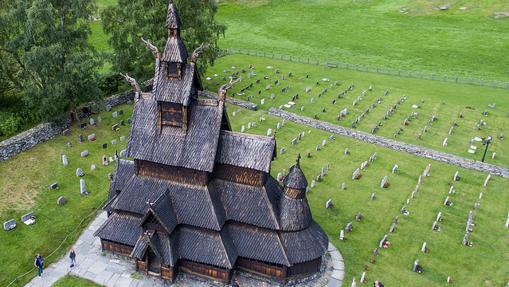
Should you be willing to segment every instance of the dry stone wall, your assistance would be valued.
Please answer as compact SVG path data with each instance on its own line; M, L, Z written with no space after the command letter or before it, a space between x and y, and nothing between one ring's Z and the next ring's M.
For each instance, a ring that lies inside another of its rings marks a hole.
M468 159L458 156L415 145L397 141L383 137L369 134L329 123L301 116L279 109L271 108L268 114L275 116L300 124L306 125L315 128L340 135L349 137L366 142L395 150L412 154L418 156L443 162L466 168L504 177L509 179L509 169L494 165Z

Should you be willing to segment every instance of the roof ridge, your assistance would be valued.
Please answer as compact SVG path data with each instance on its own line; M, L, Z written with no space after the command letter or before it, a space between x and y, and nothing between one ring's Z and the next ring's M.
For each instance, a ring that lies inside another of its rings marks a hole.
M262 139L267 141L268 142L274 140L274 138L269 136L260 135L244 133L237 132L233 131L221 130L221 133L228 135L240 137L255 139Z

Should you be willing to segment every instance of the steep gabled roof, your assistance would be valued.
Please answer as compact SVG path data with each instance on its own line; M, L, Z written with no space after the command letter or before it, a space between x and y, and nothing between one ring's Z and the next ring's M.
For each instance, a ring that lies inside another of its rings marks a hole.
M156 101L148 99L143 99L136 104L135 111L133 116L134 120L129 141L128 148L129 155L134 158L172 166L188 168L203 171L212 172L216 155L222 116L224 106L221 104L202 104L198 103L191 106L188 112L189 116L188 126L187 130L176 127L166 126L160 129L157 119L157 105Z
M181 24L180 18L177 10L172 0L170 0L169 3L167 12L166 27L166 28L171 29L176 29L180 28Z
M132 251L131 256L136 259L143 260L148 248L151 248L152 250L161 261L163 265L171 266L175 266L177 259L174 249L172 246L172 240L168 235L156 232L155 233L149 232L144 232L140 237L136 243Z
M280 237L287 254L289 260L292 265L316 259L324 255L328 247L328 237L322 229L316 222L312 221L309 227L303 230L295 232L281 232Z
M275 138L270 137L251 135L222 130L220 135L216 160L217 163L226 164L253 169L265 172L269 172L271 163L275 156Z
M184 43L179 36L174 37L168 37L162 56L161 60L164 62L181 63L186 63L188 56L187 50ZM172 81L177 81L176 79Z
M228 235L224 231L218 232L182 225L177 230L177 238L178 254L179 258L207 264L223 268L232 269L237 258L237 253Z
M154 88L155 92L154 96L157 101L176 103L188 106L198 90L202 90L201 82L200 80L194 64L186 64L182 71L181 79L167 79L165 76L164 66L162 65L158 68L156 76L157 82L154 83Z
M169 235L177 225L177 220L173 210L170 197L168 196L168 192L166 191L154 202L147 202L148 207L147 211L145 215L142 219L140 223L142 225L153 215L157 220L168 233Z
M102 239L132 246L134 246L143 231L141 227L139 226L140 218L135 216L123 213L113 213L104 223L94 234Z
M283 194L279 202L279 214L281 230L290 231L296 231L301 230L307 228L311 224L312 220L311 212L308 203L307 199L305 196L301 198L293 198L289 197L285 194Z
M296 164L290 168L289 174L285 177L284 184L285 187L288 187L294 189L299 189L303 190L307 188L308 184L307 180L304 174L300 168L299 164Z
M225 228L228 232L237 251L239 256L251 259L287 266L291 266L286 254L284 248L276 231L265 229L239 223L231 222Z
M279 229L277 209L277 198L281 196L281 191L277 185L273 185L269 179L265 185L259 187L236 183L218 179L214 179L209 186L212 191L220 195L221 202L224 209L227 220L232 220L271 229Z

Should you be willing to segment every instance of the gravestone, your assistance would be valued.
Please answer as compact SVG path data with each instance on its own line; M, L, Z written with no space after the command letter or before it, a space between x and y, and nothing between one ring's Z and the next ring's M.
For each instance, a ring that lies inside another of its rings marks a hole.
M121 136L120 139L121 142L123 142L127 139L126 138L125 136Z
M374 249L373 252L374 257L376 257L380 254L379 253L378 247Z
M297 139L295 138L291 140L291 144L294 145L298 144L297 143Z
M280 122L277 122L276 129L278 129L278 131L281 127L281 126Z
M324 177L325 173L325 169L324 166L322 166L320 176L323 177Z
M104 166L108 166L109 164L109 162L106 155L103 155L102 160L103 167Z
M67 146L68 148L72 148L72 143L71 142L67 142Z
M71 130L69 129L64 129L62 133L64 136L69 136L71 134Z
M488 174L483 184L484 187L487 187L488 183L489 182L491 178L491 174Z
M314 188L316 184L315 180L312 180L311 183L311 188Z
M83 195L88 195L88 193L86 189L86 184L84 179L82 179L84 178L80 179L80 194Z
M107 110L108 112L112 110L112 106L109 104L107 104L105 108L106 108L106 112Z
M447 278L447 282L448 284L452 284L453 281L451 276L448 276Z
M283 155L285 151L284 147L283 149L282 147L280 150L280 155Z
M317 145L315 149L316 151L320 151L321 150L320 145Z
M396 164L395 164L392 169L391 171L394 175L396 173L398 169L398 165Z
M77 168L76 171L76 176L79 177L83 177L85 175L83 170L81 168Z
M440 212L438 212L436 219L437 223L438 222L442 221L442 213Z
M508 214L505 225L506 228L509 228L509 212Z
M81 133L79 136L79 142L82 143L84 142L84 137Z
M102 149L106 149L108 145L106 144L108 143L103 143L102 145Z
M55 182L51 184L50 187L51 190L55 190L59 188L59 186L58 182Z
M492 157L490 158L495 159L496 155L496 152L493 152L492 155Z
M111 183L114 179L114 177L113 173L108 173L108 178Z
M269 128L267 130L267 136L272 136L272 130L273 129Z
M91 164L91 168L90 166L91 171L94 171L96 169L96 165L95 164Z
M428 164L424 171L422 175L426 177L429 177L430 176L431 164Z
M361 276L360 283L367 283L366 276L366 272L364 271Z
M374 191L372 194L371 192L370 200L375 200L376 196L376 194Z
M433 225L432 226L432 231L436 231L439 232L440 230L440 228L437 221L434 221Z
M247 129L251 129L252 123L250 122L248 122Z
M341 228L340 233L339 239L341 240L344 240L345 233L343 228L342 230Z
M119 126L119 125L117 122L115 125L114 123L111 127L111 130L114 131L116 131L120 129Z
M448 145L448 138L447 137L443 140L442 145L443 147L447 147Z
M445 201L444 199L443 205L447 206L451 206L454 204L450 201L449 196L446 196Z
M89 154L88 150L85 150L81 152L80 155L82 157L87 157Z
M386 233L381 240L379 242L379 248L383 248L384 244L387 239L387 238L388 237Z
M322 177L320 176L322 175L319 175L316 177L316 181L319 182L320 182Z
M112 113L112 117L115 118L119 117L118 116L118 112L116 111Z
M111 140L111 145L116 145L118 143L116 139L112 139L114 140Z
M456 171L453 177L454 182L455 181L459 181L460 180L459 171Z
M346 190L347 189L347 185L344 181L341 185L341 189L344 190Z
M57 201L57 205L60 206L62 206L66 204L67 200L64 196L59 196L61 197L58 197Z
M240 132L243 133L245 132L245 126L243 125L242 124Z
M96 139L96 135L94 134L89 134L91 135L87 135L89 136L87 137L89 141L95 141Z
M358 211L355 217L355 220L359 222L365 217L359 212Z
M332 208L334 205L333 201L331 200L333 199L328 199L325 204L325 207L328 209Z
M427 245L426 241L425 243L424 241L421 247L421 252L426 253L428 252Z
M413 272L418 272L418 270L419 264L418 266L419 261L420 260L416 259L413 264L412 269Z
M350 287L356 287L356 281L354 276Z
M322 141L322 146L325 146L327 141L324 139Z
M386 176L385 175L381 181L380 186L382 188L388 188L390 184L388 180L388 177Z
M396 227L396 223L394 222L390 225L389 232L390 233L394 233Z
M5 231L9 231L15 228L16 226L16 221L15 219L11 219L3 223L3 228Z
M64 166L68 166L69 162L68 164L68 159L66 155L62 155L62 162Z
M35 224L35 215L33 211L30 212L21 216L21 220L24 224L28 225L32 225Z
M455 193L455 189L454 186L451 185L449 191L448 195L449 194L454 194Z
M92 118L89 119L89 124L93 126L97 125L96 124L95 120Z
M353 226L352 222L348 222L345 228L345 231L349 233L350 232L353 230Z
M356 169L355 169L352 175L352 180L357 180L361 178L361 176L362 176L359 168L358 168Z
M368 161L363 161L361 164L360 169L363 170L367 167L368 163Z

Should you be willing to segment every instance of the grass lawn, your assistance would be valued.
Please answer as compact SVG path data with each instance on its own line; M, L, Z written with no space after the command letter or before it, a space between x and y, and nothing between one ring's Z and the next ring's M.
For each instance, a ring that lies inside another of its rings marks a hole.
M237 48L266 51L272 51L283 54L341 61L349 63L452 75L471 76L482 78L508 80L509 76L507 68L509 60L506 56L509 24L509 17L494 19L495 12L509 12L509 2L502 0L454 0L446 1L432 0L382 0L378 1L326 0L305 1L301 0L259 0L255 1L235 0L224 0L220 2L217 19L227 25L226 37L219 42L222 48ZM440 11L435 7L446 4L451 4L448 11Z
M494 138L486 158L486 162L509 167L509 146L506 139L501 140L497 137L501 134L509 135L509 90L491 88L442 82L351 71L243 55L234 55L218 59L213 67L209 68L203 80L205 88L215 92L233 72L238 72L243 79L230 91L230 95L257 103L260 109L267 110L271 107L279 107L290 102L295 95L300 95L292 108L284 108L292 112L310 117L316 116L321 120L348 127L362 113L380 98L383 100L363 118L356 128L369 134L379 121L382 125L376 134L401 141L423 146L477 160L481 160L485 147L482 142L469 143L474 137L484 138L490 135ZM384 121L384 115L403 95L407 98L388 119ZM338 113L346 107L348 114L343 120L337 120ZM338 95L353 84L355 88L339 100ZM353 101L365 90L366 94L357 106L353 106ZM411 118L413 112L419 113L417 117L404 126L404 118ZM249 75L249 64L254 66L255 77ZM458 126L452 134L448 134L455 121ZM481 119L487 123L478 130L477 125ZM434 114L439 119L431 124L429 122ZM476 152L472 154L468 152L471 146L475 146ZM443 141L448 137L448 147L443 147ZM372 92L367 91L370 85L374 86ZM402 131L399 135L394 135L401 127ZM389 95L384 97L385 90L389 90ZM488 105L494 103L495 107L490 109ZM253 87L242 91L252 83ZM496 152L496 156L492 160L492 152ZM488 116L483 115L484 110L488 112ZM261 99L265 99L265 104L261 104ZM463 118L459 118L459 113L463 113ZM288 86L287 92L281 92ZM306 88L310 88L310 92L305 92ZM426 126L428 132L422 132ZM412 108L414 104L420 108ZM329 82L322 81L325 77ZM304 111L299 109L304 105ZM418 134L423 134L419 140ZM271 93L275 98L271 100ZM247 73L242 73L243 68ZM293 76L288 76L291 71Z
M407 282L415 282L414 286L440 286L450 275L463 286L498 286L507 281L509 235L503 226L507 215L508 193L504 192L509 186L508 181L494 176L487 189L481 187L485 174L456 168L445 164L433 162L431 177L425 178L417 197L409 204L410 216L401 216L395 233L388 237L394 246L387 250L382 250L376 264L370 263L372 251L386 232L415 185L419 174L430 161L341 137L331 141L318 153L314 147L330 134L286 122L286 126L276 132L278 148L284 147L288 150L273 162L272 171L273 176L287 169L295 160L297 153L305 154L309 151L313 157L302 159L302 165L309 182L318 175L322 166L330 163L331 169L308 195L314 217L324 228L345 257L346 282L351 282L353 275L358 279L363 270L368 270L368 280L381 279L388 286L403 286ZM0 233L0 239L6 248L0 250L0 261L13 262L0 271L0 285L6 285L16 275L30 270L34 252L49 253L87 215L107 199L108 185L107 174L113 170L114 166L102 167L100 158L103 154L112 155L116 149L110 145L106 151L101 150L100 145L129 132L126 126L117 134L110 131L111 113L105 113L100 127L90 129L87 133L95 132L98 138L96 142L78 143L78 131L74 128L72 137L61 136L0 164L0 173L7 174L0 179L2 202L0 213L2 220L17 217L30 210L35 210L38 222L32 226L19 225L14 231ZM248 122L257 122L257 127L249 129L250 133L265 134L268 127L275 129L277 119L266 115L264 111L252 112L229 105L228 109L233 129L237 131ZM468 212L477 200L480 191L484 192L481 207L474 220L477 226L470 238L474 243L474 248L461 247L461 242ZM350 180L353 170L376 151L379 158L366 169L360 181ZM447 208L442 205L455 170L459 170L462 180L454 184L458 193L450 197L455 206ZM354 230L346 235L347 241L338 240L339 230L354 218L358 211L365 216L363 222L353 222ZM86 197L79 196L79 182L74 173L77 166L84 168L87 187L91 194ZM59 252L45 261L49 263L62 255L77 238L86 223L84 223L66 242ZM442 233L431 232L431 226L438 210L443 212ZM416 257L420 259L426 273L420 275L410 272L412 262ZM294 146L289 143L301 130L306 132L304 139ZM424 255L418 251L423 241L427 241L432 253ZM380 181L387 174L392 185L384 190L379 188ZM64 194L70 201L63 207L56 206L56 198ZM69 167L63 167L60 160L62 153L68 154L70 161ZM332 198L336 207L329 210L324 209L325 200ZM47 186L54 181L59 181L60 189L52 192ZM90 150L90 157L83 159L78 157L83 148ZM400 169L396 175L389 172L394 164L398 164ZM124 119L130 115L132 107L121 107L125 112ZM348 183L347 191L339 189L342 182ZM369 201L371 192L377 192L376 200ZM34 272L19 282L18 286L30 279ZM72 140L74 147L69 150L65 143ZM350 149L351 155L342 155L345 147ZM97 170L89 171L92 162L97 164Z
M66 276L58 281L52 286L55 287L100 287L101 285L96 284L92 282L78 277L70 276Z
M298 152L303 155L301 164L309 182L319 174L322 166L331 165L330 172L307 194L314 218L326 231L330 239L342 253L345 261L346 275L344 286L349 286L353 276L359 281L362 271L367 271L368 287L378 278L387 286L444 286L449 275L457 286L501 286L508 281L509 260L509 232L504 226L508 210L509 195L506 191L509 187L509 180L493 177L486 189L482 187L486 174L471 171L378 147L341 137L333 141L328 139L329 133L289 123L280 130L276 130L276 119L266 115L264 111L252 112L232 106L228 109L233 130L237 131L248 122L257 122L257 127L245 131L250 133L265 134L268 128L275 129L278 149L284 147L287 151L273 162L271 175L275 176L293 164ZM479 201L481 206L474 219L476 227L470 238L475 247L469 248L461 246L469 211ZM399 214L399 223L394 234L390 234L388 238L392 245L390 249L381 251L375 264L370 262L380 239L387 233L393 218ZM417 194L408 206L409 217L398 213L415 186L418 178L428 163L432 164L430 177L424 178ZM377 151L377 159L363 172L363 177L359 181L351 179L352 171ZM340 230L349 222L353 222L353 233L347 233L345 242L339 240ZM442 212L444 220L440 223L442 232L433 232L431 227L438 212ZM450 196L454 206L446 207L442 204L452 183L457 193ZM419 275L410 271L415 258L420 260L425 272ZM301 131L307 132L302 141L292 146L291 141ZM386 189L379 188L381 179L387 175L391 186ZM425 240L431 251L429 254L420 253L420 247ZM325 203L330 197L336 205L331 209L325 209ZM360 222L355 222L354 217L358 211L366 217ZM317 152L315 146L321 144L323 138L328 140L326 146ZM462 179L458 182L453 182L452 177L458 170ZM395 174L391 174L391 168L397 163L400 170ZM372 202L369 195L376 191L376 199ZM349 148L351 155L343 155L344 148ZM348 190L341 190L340 186L345 181ZM478 200L480 191L484 193L482 200ZM309 150L311 158L304 156ZM259 121L262 116L266 121Z
M0 286L5 286L17 276L29 270L33 265L33 258L36 252L46 256L57 247L66 236L71 233L69 237L58 251L53 256L44 258L47 265L66 252L68 248L78 237L83 229L94 216L87 217L106 200L109 187L108 173L114 172L114 164L102 167L101 160L103 155L113 156L116 150L120 151L125 148L125 142L120 142L119 137L128 135L129 127L123 127L117 132L111 131L111 125L115 122L110 113L102 113L102 123L82 132L75 125L72 129L72 135L67 137L59 136L49 141L6 161L0 162L0 218L2 222L12 218L17 220L17 227L10 232L0 231L0 241L4 247L0 249L0 262L7 262L0 271ZM87 190L91 193L85 197L80 196L79 178L74 174L79 166L84 170ZM31 226L24 225L20 220L20 216L32 210L36 213L37 223ZM97 141L80 144L78 136L81 132L86 140L88 134L96 133ZM132 111L132 106L116 107L114 110L122 109L126 112L115 121L129 117ZM56 201L59 196L64 196L69 200L65 206L57 206ZM63 153L69 157L69 166L64 167L61 159ZM87 158L80 158L80 152L86 149L91 153ZM59 182L59 190L50 190L49 185L54 182ZM20 286L34 275L35 273L25 277L16 286ZM117 139L118 143L115 147L111 145L111 139ZM108 149L102 150L101 143L108 143ZM91 163L96 163L97 169L91 172ZM82 220L85 220L76 232L72 232ZM69 140L74 145L69 149L66 144Z

